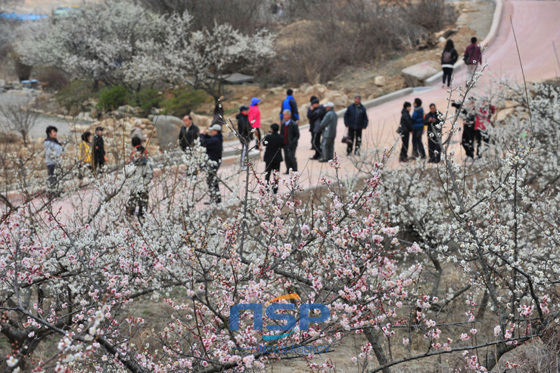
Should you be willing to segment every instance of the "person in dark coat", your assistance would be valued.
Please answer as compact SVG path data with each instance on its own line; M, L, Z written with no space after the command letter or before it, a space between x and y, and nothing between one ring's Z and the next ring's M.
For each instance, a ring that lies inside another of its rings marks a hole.
M264 156L264 160L266 165L266 174L265 179L270 185L270 177L273 171L279 172L280 168L280 164L283 160L282 155L282 149L284 146L284 141L283 137L279 133L279 125L275 123L271 125L271 133L265 136L263 143L266 147ZM273 189L273 193L277 195L278 188L278 184L274 182Z
M402 145L399 160L401 162L408 162L408 154L410 134L413 132L412 119L410 115L410 111L412 106L410 102L404 102L403 108L401 112L400 127L400 132L402 143Z
M315 97L312 97L311 105L308 109L307 117L309 118L310 131L312 134L312 148L315 152L314 156L309 159L316 160L321 158L322 149L321 140L321 133L320 124L326 113L326 108L322 105L319 104L319 100Z
M282 124L282 133L284 148L284 158L286 165L287 170L284 174L289 174L289 170L291 169L296 172L297 170L297 166L296 151L300 134L298 124L291 119L291 114L290 110L284 110L283 115L284 120Z
M289 110L291 113L291 117L294 122L297 123L299 122L299 116L297 104L294 97L293 96L293 90L288 88L287 92L287 96L282 103L280 114L280 119L281 123L284 123L285 121L283 114L285 110Z
M467 156L466 161L474 161L474 149L475 127L476 115L475 106L475 102L473 98L469 98L466 107L461 110L461 115L463 118L464 124L462 138L461 142Z
M217 174L219 168L221 164L223 149L223 138L221 132L221 126L218 124L213 124L209 129L209 135L206 131L202 131L200 139L201 145L206 148L206 152L208 156L207 177L207 182L210 194L210 202L205 202L205 204L217 203L221 203L221 197L219 189L219 180Z
M413 148L413 157L418 158L425 159L426 157L425 150L422 142L422 138L424 127L424 111L422 107L422 102L420 98L415 98L414 103L414 111L412 116L413 132L412 142Z
M443 86L445 87L447 81L447 87L450 87L452 74L453 74L454 66L458 59L458 52L455 50L453 41L451 39L447 40L447 41L441 57L441 62L443 74Z
M361 95L356 95L354 99L354 103L348 107L344 115L344 122L345 126L348 130L348 135L349 141L347 144L347 155L351 155L354 147L354 154L359 155L362 138L362 130L367 128L369 122L366 108L361 103Z
M96 127L96 133L93 140L93 145L94 167L94 171L101 171L105 163L105 154L103 135L103 127Z
M249 121L248 113L249 109L247 106L243 105L240 108L240 112L236 115L237 125L237 130L240 137L240 141L242 146L241 164L242 170L247 166L246 161L246 155L248 151L248 147L253 138L252 127Z
M180 132L178 138L181 149L185 152L194 146L195 142L198 138L200 130L193 122L190 114L186 114L183 118L184 126L181 126Z
M424 122L427 126L428 148L428 156L429 158L428 163L439 163L441 159L441 150L442 122L440 118L441 114L437 109L435 104L431 103L429 107L430 107L430 111L425 115Z

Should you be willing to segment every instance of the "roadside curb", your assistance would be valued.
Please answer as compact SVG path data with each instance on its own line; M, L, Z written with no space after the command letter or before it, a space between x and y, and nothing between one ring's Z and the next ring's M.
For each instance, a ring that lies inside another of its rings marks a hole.
M486 48L495 37L500 23L503 7L503 0L495 0L496 4L491 27L489 32L483 41L480 43L481 47ZM435 82L440 81L444 73L441 71L432 76L425 80L425 85L427 86L434 85ZM454 72L466 65L462 59L454 65Z

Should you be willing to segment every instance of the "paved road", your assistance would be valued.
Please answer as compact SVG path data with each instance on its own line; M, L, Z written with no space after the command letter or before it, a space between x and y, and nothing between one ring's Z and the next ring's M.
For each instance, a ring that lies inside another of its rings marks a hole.
M496 80L505 79L511 82L523 82L519 60L510 22L511 18L516 34L526 79L530 81L541 81L560 76L560 69L552 45L553 41L560 53L560 27L558 27L558 17L560 13L560 1L505 1L500 23L496 36L490 43L483 57L488 63L485 75L479 82L473 93L483 95L496 86ZM430 103L435 103L441 112L445 110L450 94L439 82L431 89L410 95L369 109L370 126L364 132L365 148L371 151L375 145L389 148L398 143L396 151L400 151L400 142L395 131L397 127L403 101L412 102L416 96L423 99L425 111ZM310 133L303 130L298 151L299 170L304 176L306 186L316 185L321 174L334 174L327 165L308 160L312 153L309 149ZM343 122L339 120L335 153L341 154L342 172L353 173L355 159L346 157L344 145L339 140L344 129ZM453 88L465 83L465 68L455 72ZM464 152L458 145L460 133L456 135L458 157L464 158ZM398 165L397 156L386 166L393 167ZM451 98L458 98L458 94L454 91ZM260 165L260 169L264 171L264 165Z
M526 77L529 81L541 81L559 76L560 72L552 46L553 41L560 50L560 28L557 24L560 13L560 1L515 1L505 0L500 25L495 38L489 45L483 59L488 61L487 73L480 81L475 93L482 94L495 85L493 79L507 79L512 82L522 82L522 77L515 43L510 22L510 17L515 28ZM438 84L430 89L386 103L368 110L370 125L364 134L363 150L372 152L375 147L390 148L396 145L396 151L400 151L400 142L395 131L396 129L403 101L413 101L416 96L423 99L425 108L433 101L442 112L445 108L450 94ZM334 170L327 164L309 160L313 153L310 149L311 134L306 130L302 130L297 155L303 186L310 187L316 186L321 176L334 176ZM356 173L355 158L345 156L345 145L340 142L344 128L342 120L339 120L335 152L342 155L339 174L348 176ZM238 170L237 162L223 165L219 172L221 176L236 174ZM464 69L455 72L454 88L464 83L465 73ZM462 148L456 142L457 158L464 159ZM398 167L397 156L385 167ZM258 162L257 170L264 173L264 162ZM456 98L457 94L454 90L451 97ZM283 163L281 172L286 171ZM244 180L239 176L238 183Z

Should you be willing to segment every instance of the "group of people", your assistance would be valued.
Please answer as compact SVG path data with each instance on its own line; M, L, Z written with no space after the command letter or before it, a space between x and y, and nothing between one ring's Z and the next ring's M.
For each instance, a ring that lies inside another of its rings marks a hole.
M490 142L490 137L488 133L488 128L491 123L491 119L496 110L494 105L491 105L487 97L483 97L479 106L475 98L471 97L467 101L465 107L461 108L461 115L464 123L461 143L467 155L466 161L473 161L475 157L475 144L476 146L476 156L480 158ZM458 105L453 105L459 109Z
M473 79L478 67L482 65L482 48L477 44L478 40L476 37L471 37L471 43L466 48L463 55L463 60L467 68L466 81L467 86ZM442 87L450 87L455 63L459 60L459 55L454 46L454 42L448 38L441 56L441 63L443 75L442 80Z
M429 163L439 163L441 159L441 147L442 119L441 114L437 109L435 104L430 104L428 113L424 115L424 110L422 106L422 100L416 97L412 104L408 101L403 104L403 108L401 112L400 126L397 131L401 136L402 146L399 158L399 162L406 162L412 159L426 159L426 155L422 139L425 125L427 127ZM412 153L411 157L408 156L409 140L412 133ZM413 106L413 112L411 116L410 112Z
M280 108L279 124L275 123L270 126L270 133L263 138L261 132L260 98L253 97L249 106L242 105L237 116L237 134L242 145L241 166L244 170L252 142L255 141L254 147L259 150L265 147L266 180L269 184L272 171L279 172L281 163L285 162L286 167L285 174L298 170L296 152L300 136L299 125L300 115L292 90L288 89ZM426 155L422 139L425 125L427 127L428 147L428 162L437 163L441 161L441 148L442 118L434 103L429 105L429 110L425 115L421 99L416 98L413 103L405 102L401 114L399 132L403 141L399 159L403 163L415 158L425 159ZM215 107L213 121L207 132L201 130L194 124L190 113L184 116L178 139L180 148L186 153L197 143L206 148L209 161L207 167L207 181L210 192L210 203L221 203L217 172L222 162L223 144L222 127L225 123L222 104L219 99ZM317 97L311 96L307 114L311 136L311 148L316 153L309 159L327 162L333 159L338 117L331 101L322 106ZM486 127L495 108L486 101L476 110L474 101L469 101L461 113L465 123L462 142L468 158L473 159L475 141L477 145L477 156L481 154L482 143L489 143ZM360 95L355 95L353 104L348 107L344 115L346 153L359 155L362 141L362 131L367 128L369 120ZM98 173L102 172L106 161L102 127L97 127L94 135L88 131L82 135L79 165L81 178L83 169ZM47 137L44 143L48 174L49 196L59 196L57 168L58 159L63 156L63 147L57 138L57 128L50 125L47 129ZM145 138L142 134L141 122L137 121L131 135L132 153L129 162L135 164L141 175L147 176L148 154L143 145ZM471 81L482 62L482 52L475 36L465 50L463 58L467 67L467 84ZM450 38L446 44L441 56L443 75L443 86L450 87L454 65L459 57ZM127 209L130 213L138 207L140 216L147 205L147 188L143 187L134 192ZM412 155L408 154L410 138L412 141ZM277 193L277 185L272 188Z
M425 159L426 156L422 139L424 128L427 127L428 147L428 163L439 163L441 159L442 131L443 119L442 115L437 109L435 104L430 104L428 113L424 114L421 99L416 98L413 103L405 102L401 113L400 126L397 131L401 135L402 145L399 159L402 163L414 159ZM477 157L481 157L484 151L484 147L488 145L490 141L488 130L492 116L495 112L495 106L491 105L486 97L482 99L482 104L477 106L475 98L470 97L464 107L456 103L451 104L461 110L460 114L464 123L461 143L466 153L466 161L473 161L475 156L475 144ZM410 134L412 134L412 152L411 157L408 156ZM414 109L411 116L411 109Z

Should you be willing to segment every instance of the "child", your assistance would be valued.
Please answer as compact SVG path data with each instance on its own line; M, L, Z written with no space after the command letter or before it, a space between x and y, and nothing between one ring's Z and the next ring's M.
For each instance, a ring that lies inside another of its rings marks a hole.
M94 150L93 152L94 168L97 172L98 169L100 172L105 163L105 153L103 135L103 127L96 127L96 134L94 137L93 144Z

